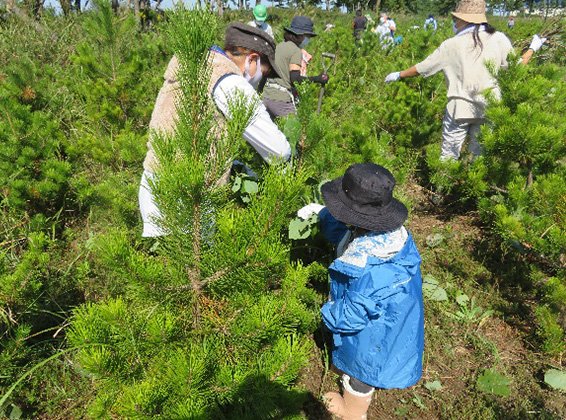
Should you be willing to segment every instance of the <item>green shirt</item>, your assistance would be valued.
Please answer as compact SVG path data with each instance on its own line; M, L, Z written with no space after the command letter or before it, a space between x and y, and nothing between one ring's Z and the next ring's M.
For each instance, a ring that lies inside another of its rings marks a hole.
M300 48L294 43L290 41L286 41L276 46L275 57L275 66L280 77L268 79L268 83L264 89L264 96L272 100L291 102L291 97L290 96L292 87L290 79L290 65L294 64L301 67L302 61L302 53ZM280 89L268 86L273 83L275 83L289 92L287 93Z

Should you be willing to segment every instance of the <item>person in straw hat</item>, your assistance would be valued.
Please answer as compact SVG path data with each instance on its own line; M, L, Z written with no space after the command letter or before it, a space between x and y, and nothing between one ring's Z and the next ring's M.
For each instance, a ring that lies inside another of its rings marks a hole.
M291 152L291 148L285 136L271 120L256 91L262 80L273 70L275 59L275 43L272 37L260 29L240 23L231 23L225 31L224 49L214 45L209 49L208 60L210 74L207 87L211 99L217 107L216 123L218 128L215 132L223 132L230 117L229 104L242 96L250 104L256 104L255 114L244 131L243 137L265 161L289 160ZM181 86L178 76L179 64L177 57L173 55L164 74L164 83L157 97L149 125L150 130L147 153L143 165L144 169L139 190L139 204L143 222L142 237L158 237L165 234L157 223L161 216L150 187L152 181L160 166L153 146L155 135L174 133L178 117L177 102L180 98Z
M331 413L345 420L365 419L375 388L405 388L414 385L422 376L422 358L424 346L424 317L420 266L421 260L413 239L403 225L408 215L407 208L392 195L396 180L387 169L374 163L351 164L343 176L323 185L322 192L326 207L312 203L299 210L298 216L305 219L317 212L322 233L336 246L337 257L329 267L330 285L330 299L321 309L323 321L333 337L332 364L342 372L343 393L331 392L325 394L324 399Z
M500 92L495 79L487 68L486 63L494 63L496 67L507 67L507 57L513 49L511 42L503 33L497 31L487 22L485 0L461 0L452 14L455 36L445 41L429 56L423 61L405 70L391 73L384 79L386 83L420 75L428 77L443 70L447 83L448 102L443 122L441 160L459 159L461 149L466 137L470 137L469 151L475 156L481 154L481 148L477 140L481 125L484 121L484 113L487 102L483 93L487 90L491 90L496 98L500 98ZM529 48L520 59L525 65L530 60L534 52L540 49L546 39L535 34Z

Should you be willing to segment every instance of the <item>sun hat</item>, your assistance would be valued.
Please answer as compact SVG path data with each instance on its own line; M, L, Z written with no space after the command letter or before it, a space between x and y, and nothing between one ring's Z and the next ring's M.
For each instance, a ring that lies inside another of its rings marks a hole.
M461 0L456 7L455 11L450 14L455 17L469 23L477 24L486 23L487 21L485 0Z
M254 17L257 21L264 22L267 18L267 8L263 5L259 4L254 7L253 12L252 12Z
M272 69L276 72L275 61L275 42L272 37L262 30L239 22L231 23L227 28L225 34L225 45L246 48L257 52L263 54L267 57Z
M309 17L303 16L295 16L292 20L290 26L284 29L296 35L302 35L317 36L313 31L314 26L312 21Z
M321 189L325 203L332 216L343 223L363 228L371 231L386 232L395 230L402 226L409 214L406 206L392 196L395 180L393 176L385 167L372 163L352 164L346 171L343 177L338 178L323 185Z

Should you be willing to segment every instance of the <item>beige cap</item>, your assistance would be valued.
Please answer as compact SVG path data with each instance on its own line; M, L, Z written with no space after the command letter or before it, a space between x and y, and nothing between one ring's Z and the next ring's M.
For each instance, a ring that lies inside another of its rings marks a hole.
M469 23L478 24L485 23L487 22L487 18L485 13L486 9L485 0L460 0L454 12L450 13L455 17Z

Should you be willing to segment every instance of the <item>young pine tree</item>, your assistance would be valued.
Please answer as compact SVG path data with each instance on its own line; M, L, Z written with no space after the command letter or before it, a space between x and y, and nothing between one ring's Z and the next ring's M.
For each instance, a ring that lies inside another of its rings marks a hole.
M154 147L160 164L151 187L162 214L159 224L169 234L160 240L161 257L145 256L110 237L98 247L108 247L107 260L111 261L113 249L117 254L115 271L127 284L119 296L84 306L77 310L69 338L72 345L83 346L76 357L80 365L95 377L96 397L89 410L92 416L120 416L128 418L274 418L299 413L304 395L291 387L308 358L311 345L305 335L316 327L319 303L314 292L306 287L310 269L289 264L289 244L283 239L289 216L299 207L305 176L283 163L255 169L260 173L258 191L242 204L223 180L234 159L244 155L248 146L242 139L243 130L253 116L256 105L235 97L230 106L230 119L225 130L219 136L214 107L207 91L209 70L207 63L208 50L214 42L218 24L213 14L201 11L183 11L173 14L170 24L170 40L180 65L178 75L182 97L177 105L179 117L174 135L157 137ZM158 260L158 264L145 264L143 258Z

